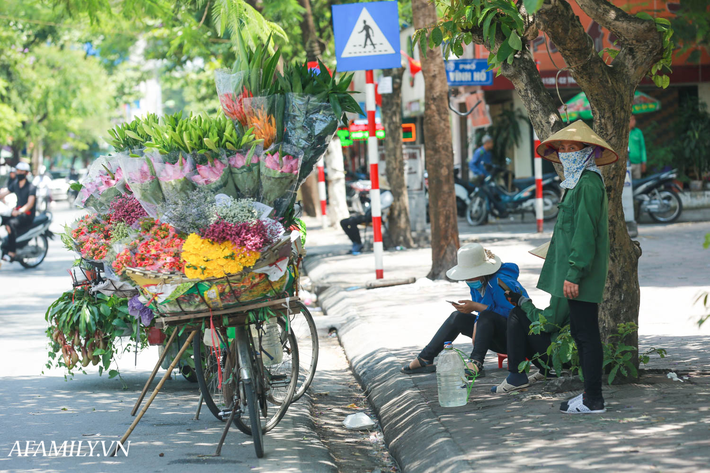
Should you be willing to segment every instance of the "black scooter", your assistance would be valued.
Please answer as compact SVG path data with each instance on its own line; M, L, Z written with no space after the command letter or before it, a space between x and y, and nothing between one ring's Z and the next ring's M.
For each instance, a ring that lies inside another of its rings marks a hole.
M499 218L505 218L510 214L524 214L529 212L535 215L535 199L536 187L534 178L518 179L512 179L515 190L509 191L502 185L497 182L498 175L510 174L509 170L498 166L486 164L490 174L484 179L483 183L475 188L471 195L466 214L467 222L474 227L487 223L489 214ZM561 199L560 178L555 172L542 175L542 184L543 216L546 221L556 218L558 211L557 205Z
M671 223L678 219L681 214L683 209L682 202L679 196L682 190L674 181L678 175L676 169L652 175L642 179L633 180L633 193L636 216L637 220L643 212L648 213L651 219L659 223Z

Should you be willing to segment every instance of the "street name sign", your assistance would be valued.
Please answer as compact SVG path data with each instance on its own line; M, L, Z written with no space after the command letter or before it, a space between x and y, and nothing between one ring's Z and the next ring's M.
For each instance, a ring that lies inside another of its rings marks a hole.
M397 1L384 1L382 2L355 3L332 6L332 12L334 29L337 71L369 70L401 67L400 44L398 10Z
M493 71L487 71L488 64L486 59L449 59L445 64L447 76L447 81L449 86L488 86L493 85Z

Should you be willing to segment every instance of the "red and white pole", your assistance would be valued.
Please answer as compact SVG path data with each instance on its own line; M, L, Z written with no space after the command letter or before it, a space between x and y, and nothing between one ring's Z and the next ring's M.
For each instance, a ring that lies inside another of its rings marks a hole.
M329 225L326 211L327 207L327 201L326 188L324 168L324 161L322 156L317 163L318 183L318 189L321 209L322 217L322 222L323 228L327 228Z
M376 279L383 279L383 248L381 224L381 207L379 181L378 166L378 149L376 131L376 107L374 75L372 70L366 70L366 110L368 121L368 158L370 166L370 173L371 187L370 194L372 221L374 240L373 247L374 247Z
M537 222L537 233L543 233L543 221L544 217L543 200L542 175L542 158L538 155L536 150L539 143L539 141L535 133L534 142L535 146L534 167L534 173L536 188L535 210Z

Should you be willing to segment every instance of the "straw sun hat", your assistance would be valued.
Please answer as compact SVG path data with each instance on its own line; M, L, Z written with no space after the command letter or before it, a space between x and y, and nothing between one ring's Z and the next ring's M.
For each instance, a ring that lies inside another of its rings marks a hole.
M619 159L618 154L611 148L609 144L600 137L582 121L578 120L552 135L540 143L536 150L539 155L546 159L555 163L560 163L557 151L560 141L575 141L598 147L595 151L595 162L597 166L607 165L613 163Z
M471 243L463 246L458 250L457 259L457 265L446 272L448 279L461 281L488 275L495 273L502 265L500 258L496 256L490 251L485 249L478 243Z

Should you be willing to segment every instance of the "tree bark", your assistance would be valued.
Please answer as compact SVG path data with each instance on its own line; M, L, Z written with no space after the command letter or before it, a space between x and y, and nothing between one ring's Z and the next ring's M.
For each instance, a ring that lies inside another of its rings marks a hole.
M304 214L310 217L321 217L320 205L320 201L318 193L317 175L315 172L310 174L304 181L300 187Z
M392 243L395 247L400 246L410 248L414 246L410 226L408 194L405 177L405 164L403 158L402 129L401 96L402 80L404 68L382 70L383 74L392 78L392 93L382 95L382 117L385 130L385 154L387 179L394 199L388 210L387 225L390 238Z
M604 299L600 307L600 327L603 339L609 342L609 337L617 332L619 324L629 322L638 323L640 295L638 279L638 259L641 254L640 246L628 236L621 199L626 169L629 123L634 92L638 84L662 54L661 39L653 23L628 14L603 0L576 0L580 7L592 18L620 38L621 51L609 66L597 54L586 32L566 0L555 0L544 4L534 16L536 27L546 32L561 53L570 72L589 99L594 119L593 129L621 156L618 162L602 168L609 202L609 222L610 256ZM515 57L512 64L504 64L501 71L513 84L525 106L537 135L543 140L565 126L557 110L559 103L544 86L531 55L526 51ZM481 28L471 30L475 43L484 44ZM633 340L624 341L630 345L638 347L638 336L634 333ZM501 43L499 34L494 49ZM633 364L638 366L637 356Z
M424 122L425 155L429 184L429 208L431 227L432 267L427 277L431 279L444 279L446 270L455 265L459 243L453 173L453 150L448 109L448 86L441 48L429 49L427 45L421 45L426 49L426 57L422 57L422 71L425 82L425 104L426 118ZM436 6L426 0L412 0L412 9L414 28L419 29L435 24L437 20Z

